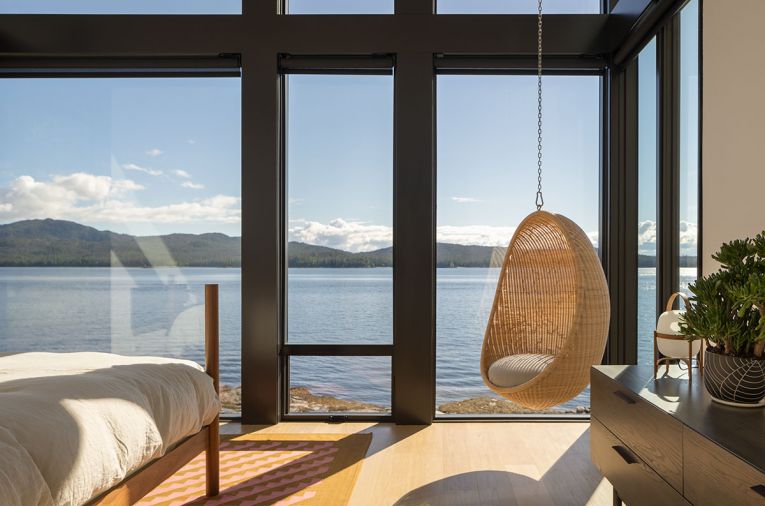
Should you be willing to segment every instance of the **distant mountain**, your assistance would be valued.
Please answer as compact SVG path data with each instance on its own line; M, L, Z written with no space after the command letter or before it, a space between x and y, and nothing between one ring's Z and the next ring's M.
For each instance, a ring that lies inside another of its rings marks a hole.
M52 266L108 267L114 265L129 267L175 266L184 267L239 267L241 263L241 239L217 233L199 234L173 234L158 236L134 236L105 231L67 221L45 219L22 221L0 226L0 266ZM390 247L367 252L354 253L332 248L291 241L288 245L288 262L290 267L392 267L394 250ZM443 243L436 243L437 267L477 267L500 266L505 253L505 248ZM656 267L656 257L640 255L638 261L640 267ZM681 257L681 267L693 267L696 263L696 257Z
M638 255L638 267L643 268L655 268L657 265L657 260L656 256L648 255L644 255L640 254L642 255ZM697 256L681 256L679 259L679 267L684 268L686 267L693 268L697 267Z
M312 245L300 242L289 242L287 250L288 254L288 262L290 267L341 267L345 268L352 267L392 267L392 247L369 252L354 253L322 246Z
M128 267L172 266L189 267L239 267L241 263L241 238L219 234L173 234L158 236L134 236L105 231L67 221L46 219L22 221L0 226L0 266L60 266L105 267L116 265ZM294 267L392 267L393 257L391 247L368 252L353 253L337 249L291 241L288 245L289 266ZM500 261L505 249L476 246L466 246L438 243L438 266L451 267L476 267L489 265L493 256Z
M443 243L437 243L436 247L437 267L486 267L491 266L500 267L503 261L506 249L505 247L492 247Z
M289 266L294 267L391 267L393 263L393 247L366 252L352 253L341 250L295 242L289 242L288 247ZM506 248L442 243L437 243L436 247L437 267L476 267L499 266L503 260Z
M175 234L139 237L100 230L67 221L46 219L42 220L28 220L0 226L0 266L109 266L119 264L130 267L166 266L170 265L187 266L232 267L240 265L240 239L220 234Z

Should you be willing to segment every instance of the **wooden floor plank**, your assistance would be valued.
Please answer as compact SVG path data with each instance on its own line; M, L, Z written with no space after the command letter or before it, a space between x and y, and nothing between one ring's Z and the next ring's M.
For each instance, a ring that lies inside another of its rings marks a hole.
M589 461L589 423L437 423L430 426L398 426L391 424L359 423L327 424L323 423L294 422L265 427L229 423L221 429L223 433L259 432L264 433L372 433L373 439L352 496L351 504L360 506L381 505L413 506L426 504L443 505L520 505L600 506L612 504L612 489Z

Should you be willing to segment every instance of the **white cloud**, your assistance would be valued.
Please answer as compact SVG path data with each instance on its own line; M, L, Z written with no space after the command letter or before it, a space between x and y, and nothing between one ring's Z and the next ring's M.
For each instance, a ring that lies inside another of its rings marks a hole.
M15 179L8 188L0 189L0 201L5 202L0 212L0 219L6 220L53 217L74 219L81 211L81 204L85 203L92 208L103 208L107 200L124 198L128 192L144 189L141 185L126 179L116 180L108 176L97 176L81 172L63 176L53 176L50 181L36 181L32 176L21 176Z
M467 203L477 203L481 202L481 200L471 197L458 197L456 196L451 198L451 200L458 204Z
M196 144L196 140L193 139L189 139L188 138L187 143L192 145L195 144Z
M146 150L146 154L151 157L157 157L163 154L163 151L157 148L153 148L147 151Z
M361 251L369 251L392 246L392 227L381 225L374 225L357 221L348 221L338 218L325 224L313 221L307 221L291 222L296 225L289 228L290 240L356 252Z
M177 169L179 170L173 170L173 174L179 177L186 178L191 178L191 175L187 172L184 170Z
M61 190L67 191L76 201L89 200L101 201L111 197L118 197L129 191L141 190L145 188L129 179L114 179L109 176L99 176L81 172L63 176L56 175L52 177L52 183L36 182L31 176L22 176L15 181L22 181L21 187L45 191L50 189L54 192Z
M39 218L52 218L76 221L83 223L115 223L124 224L134 222L171 224L212 223L238 224L241 219L240 198L222 195L197 200L157 206L144 206L130 197L133 191L143 190L142 186L128 179L115 179L109 176L100 176L84 173L75 173L68 175L57 175L46 181L38 181L30 176L21 176L14 180L8 188L0 188L0 222Z
M290 221L289 234L290 240L340 249L353 252L368 251L390 246L392 242L393 231L391 227L338 218L326 224L303 219ZM491 247L507 247L516 229L514 226L467 225L463 226L446 225L437 227L437 242L466 245L475 245ZM598 232L591 232L587 234L594 246L597 246Z
M191 181L186 181L181 184L181 187L198 190L206 188L203 184L195 183Z
M111 205L97 213L95 218L88 218L92 221L97 221L121 223L130 222L158 223L165 224L185 224L205 222L232 224L239 224L241 219L240 198L219 195L214 197L188 202L152 207L146 207L138 206L132 203L115 201Z
M332 247L349 251L368 251L392 245L392 227L368 224L363 222L346 220L338 218L326 224L305 220L296 220L291 222L289 231L291 240ZM469 225L465 226L444 225L437 227L437 241L444 243L498 247L507 247L517 227L509 226ZM697 239L697 224L688 222L680 222L680 247L682 255L696 255ZM639 224L639 253L655 255L656 233L656 226L654 221L646 221ZM597 248L599 236L598 231L592 231L586 233L593 245Z
M163 171L142 167L132 163L128 163L121 166L123 170L141 172L153 176L159 176L163 174Z
M643 221L638 224L638 245L639 253L641 254L656 255L656 223L653 221L646 220L648 221Z
M586 232L587 235L590 241L594 248L598 248L599 238L599 233L596 231L592 231L590 232Z
M680 250L682 255L697 255L698 251L697 249L698 245L697 241L698 235L698 227L696 223L681 221L679 226L680 238Z
M305 220L295 220L290 223L289 234L290 240L340 249L354 252L374 250L392 246L393 229L389 226L371 224L359 221L347 220L338 218L327 223ZM472 226L442 226L437 228L437 241L451 243L490 246L506 246L516 227Z
M647 220L639 223L638 228L638 248L640 254L652 255L656 255L657 235L657 226L655 221ZM680 240L680 254L686 256L693 256L697 255L697 247L698 227L696 223L681 221L679 225Z
M507 246L516 228L515 226L509 226L505 227L484 225L475 225L459 226L446 225L437 227L437 242L468 245L495 246Z

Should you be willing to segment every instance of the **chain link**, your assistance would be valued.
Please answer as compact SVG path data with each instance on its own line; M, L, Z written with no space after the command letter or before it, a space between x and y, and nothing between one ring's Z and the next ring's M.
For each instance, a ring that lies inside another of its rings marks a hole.
M536 196L536 205L537 211L541 210L544 204L542 189L542 31L543 27L542 20L542 0L538 0L537 35L538 42L537 51L537 81L538 103L538 128L537 132L538 150L537 158L538 180L538 188Z

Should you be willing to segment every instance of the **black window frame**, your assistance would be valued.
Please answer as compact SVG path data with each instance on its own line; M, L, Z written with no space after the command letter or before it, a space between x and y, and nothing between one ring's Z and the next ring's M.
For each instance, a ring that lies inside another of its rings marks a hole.
M327 412L305 413L289 413L290 398L290 357L330 357L389 357L391 361L391 407L393 407L395 394L393 366L395 343L383 344L312 344L292 343L288 342L288 261L286 257L288 240L287 228L282 226L282 241L283 247L281 291L282 295L280 348L281 394L281 406L280 419L284 421L364 421L393 422L393 413L385 414ZM395 55L387 54L364 56L355 55L337 56L281 54L279 58L280 84L281 101L284 105L281 110L280 166L283 222L287 221L288 190L287 186L288 172L287 149L288 79L290 75L375 75L392 76L395 81ZM395 205L395 190L391 203ZM395 178L391 167L391 181ZM395 287L393 297L395 303ZM394 242L396 232L394 227Z
M242 423L272 424L286 418L284 354L352 353L392 355L393 367L393 422L429 424L434 420L435 388L435 77L439 58L484 60L497 67L503 58L523 63L528 73L536 51L536 17L532 15L436 15L434 0L396 0L393 15L284 15L284 0L243 0L242 15L0 15L0 76L117 75L156 76L174 66L178 75L200 75L205 72L241 72L242 142ZM283 342L284 270L284 93L280 65L283 55L313 55L315 69L324 72L337 55L360 59L394 55L394 342L392 349L333 350L313 348L296 349ZM686 0L606 0L601 14L548 15L545 19L545 67L549 71L595 58L603 63L601 253L612 297L612 321L605 362L633 364L636 359L636 263L637 209L636 194L637 52L653 35L671 25ZM667 114L662 116L663 160L680 139ZM667 235L659 247L663 272L673 272L671 249L677 246L677 234ZM679 44L670 45L677 33L666 39L665 77L676 71ZM659 184L662 202L677 206L676 188ZM677 104L676 87L661 87L659 101ZM673 167L665 161L660 169L671 185ZM220 60L236 60L235 70L219 68ZM663 281L662 293L674 288L674 280Z
M600 111L601 127L599 133L599 146L600 154L599 167L598 196L599 238L603 233L602 227L605 208L604 204L603 171L605 167L604 138L605 129L602 124L605 118L604 99L607 95L608 61L600 57L574 58L559 57L547 59L544 65L543 76L599 76ZM481 57L477 58L463 56L435 55L435 78L441 75L458 75L462 76L479 75L525 76L537 75L536 58ZM433 406L435 421L504 421L511 419L526 421L578 421L589 420L589 414L549 414L545 413L501 415L483 414L436 414L437 405L434 391ZM438 164L436 160L436 177L438 173ZM602 248L599 252L603 263ZM476 364L476 375L480 374Z

